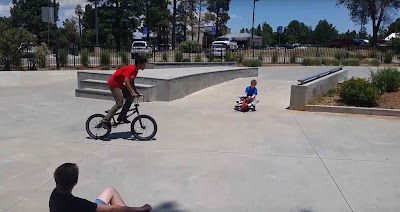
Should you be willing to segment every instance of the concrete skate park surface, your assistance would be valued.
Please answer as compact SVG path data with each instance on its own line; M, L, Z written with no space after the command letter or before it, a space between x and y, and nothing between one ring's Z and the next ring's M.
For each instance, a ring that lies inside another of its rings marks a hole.
M52 176L55 168L65 162L76 162L80 168L79 182L73 191L74 195L93 201L105 187L112 186L118 190L128 205L140 206L147 203L152 205L155 211L287 211L291 212L306 211L346 211L373 212L377 211L394 212L399 210L400 185L398 181L400 174L399 118L394 118L293 111L284 109L289 105L291 85L301 78L321 71L321 67L271 67L259 69L258 85L260 101L255 112L241 113L233 110L235 98L243 93L252 78L243 78L207 88L175 101L142 103L140 107L142 114L148 114L155 118L159 127L156 140L143 142L131 139L128 124L113 129L109 141L97 141L88 139L85 130L85 121L91 114L100 113L112 106L113 102L73 97L77 78L68 78L41 85L30 82L17 86L2 86L0 92L2 121L0 125L0 211L48 211L49 196L55 185ZM368 68L347 67L350 76L368 76Z

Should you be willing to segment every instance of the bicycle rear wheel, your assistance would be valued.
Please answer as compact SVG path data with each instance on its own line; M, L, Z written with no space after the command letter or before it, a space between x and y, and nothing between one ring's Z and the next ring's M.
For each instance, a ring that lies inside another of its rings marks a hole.
M131 127L131 131L134 137L139 140L149 140L153 138L156 135L157 131L157 124L155 120L150 116L146 115L140 115L136 117L132 120Z
M86 124L86 130L90 137L94 138L95 139L103 139L107 137L110 134L111 130L111 126L109 125L105 125L104 127L102 121L105 116L106 115L100 114L93 114L87 119Z

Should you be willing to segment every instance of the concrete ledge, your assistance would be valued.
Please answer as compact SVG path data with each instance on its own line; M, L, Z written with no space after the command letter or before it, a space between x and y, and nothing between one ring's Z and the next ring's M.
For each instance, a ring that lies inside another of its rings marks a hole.
M340 113L349 114L357 114L368 115L387 116L393 116L400 117L400 110L394 109L371 108L359 107L339 106L314 105L306 105L305 107L305 111L318 112Z
M146 65L146 69L152 69L171 68L175 68L194 67L199 67L226 66L237 66L237 62L152 62L154 63L149 63Z
M343 70L339 71L316 80L302 85L292 85L291 88L290 104L289 109L294 110L305 110L305 107L312 98L325 94L328 90L336 88L339 83L347 79L348 75L348 69Z

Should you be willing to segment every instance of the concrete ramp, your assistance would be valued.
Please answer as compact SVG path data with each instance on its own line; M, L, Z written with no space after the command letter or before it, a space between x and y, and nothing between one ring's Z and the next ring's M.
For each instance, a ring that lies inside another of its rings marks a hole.
M140 93L144 94L144 98L143 101L171 101L181 98L208 87L222 83L239 78L252 77L258 77L258 68L246 67L198 67L194 68L153 69L140 71L135 81L135 83ZM80 97L108 100L113 100L112 95L108 88L106 81L115 71L83 71L78 73L78 87L75 91L75 96Z

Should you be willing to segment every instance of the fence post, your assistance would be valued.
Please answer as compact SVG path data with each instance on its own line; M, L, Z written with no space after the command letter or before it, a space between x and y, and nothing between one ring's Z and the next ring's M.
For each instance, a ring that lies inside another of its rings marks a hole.
M284 65L286 62L286 52L287 48L285 46L284 57Z
M316 51L316 55L317 59L319 56L318 51L319 53L319 47L317 45Z

